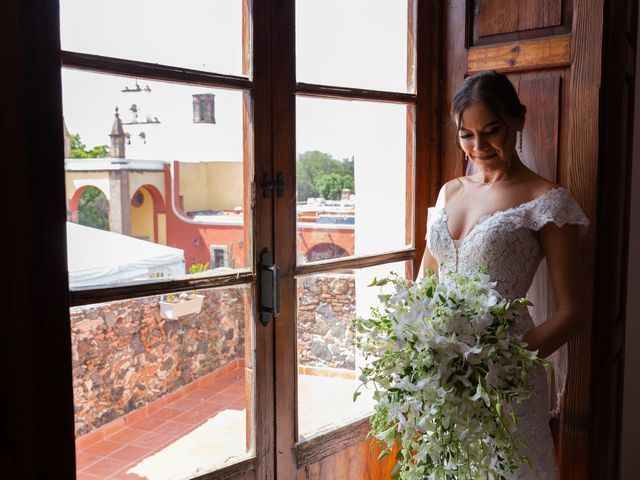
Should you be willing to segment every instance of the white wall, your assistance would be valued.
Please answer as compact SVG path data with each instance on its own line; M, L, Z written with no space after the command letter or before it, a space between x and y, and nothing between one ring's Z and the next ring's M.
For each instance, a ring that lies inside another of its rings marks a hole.
M640 236L640 74L640 54L636 60L636 87L633 158L631 186L632 193L631 198L628 280L625 346L625 362L622 429L620 480L640 480L640 411L640 294Z

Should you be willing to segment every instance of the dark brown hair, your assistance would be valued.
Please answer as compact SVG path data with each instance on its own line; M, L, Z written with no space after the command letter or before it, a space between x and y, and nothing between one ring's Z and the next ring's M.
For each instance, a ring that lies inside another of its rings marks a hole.
M462 112L468 107L477 103L484 103L498 118L505 126L504 114L514 117L526 112L525 106L521 104L515 89L506 75L492 71L483 71L467 77L457 90L453 99L451 113L458 128L460 128Z

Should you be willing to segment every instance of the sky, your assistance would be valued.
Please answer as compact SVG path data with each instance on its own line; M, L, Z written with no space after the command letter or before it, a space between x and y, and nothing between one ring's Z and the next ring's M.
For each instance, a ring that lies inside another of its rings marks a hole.
M136 79L103 75L63 69L63 106L66 124L70 132L79 133L83 142L90 147L108 143L116 105L124 122L131 121L130 105L136 104L140 111L138 119L158 117L160 125L124 126L133 138L127 149L127 158L191 161L242 161L242 95L234 91L136 80L143 89L148 84L152 92L122 93L125 87L133 88ZM226 74L241 75L242 29L240 0L184 0L179 3L171 0L61 0L61 47L66 50L159 63ZM297 81L301 82L406 92L407 1L399 0L301 0L296 3ZM320 150L339 158L370 159L401 155L404 163L404 106L386 104L312 99L301 96L297 101L297 151ZM214 93L216 97L216 124L192 124L192 94L196 93ZM137 135L142 131L146 134L147 144Z

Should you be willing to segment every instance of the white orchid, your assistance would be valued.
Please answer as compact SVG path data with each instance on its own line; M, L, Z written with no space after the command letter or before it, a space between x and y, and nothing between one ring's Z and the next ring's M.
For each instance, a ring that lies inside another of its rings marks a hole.
M440 282L432 273L413 283L396 275L374 281L373 285L394 287L380 296L381 305L371 310L371 319L356 319L357 343L368 363L359 378L363 385L374 383L375 411L371 419L372 427L371 435L383 443L388 454L395 445L401 450L394 478L405 480L431 479L436 480L502 478L526 460L517 449L517 424L513 405L529 397L534 391L528 383L528 372L543 361L522 342L522 336L511 332L517 308L528 305L527 299L505 300L495 289L496 284L484 272L476 275L444 274Z

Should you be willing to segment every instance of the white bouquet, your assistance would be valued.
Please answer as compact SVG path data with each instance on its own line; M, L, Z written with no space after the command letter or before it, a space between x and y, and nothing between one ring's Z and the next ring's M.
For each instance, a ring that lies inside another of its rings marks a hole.
M373 384L376 404L371 420L372 430L369 435L381 441L382 452L379 459L394 452L398 462L391 477L404 480L441 479L501 479L529 460L518 452L517 419L512 406L535 393L528 381L528 373L540 363L549 369L551 364L538 358L537 353L526 349L522 336L512 331L515 313L532 303L523 298L509 301L502 298L487 275L481 271L471 277L450 273L440 282L432 271L414 283L394 274L381 280L374 279L371 285L391 290L379 295L381 307L371 309L371 318L356 318L357 344L367 362L360 378L362 384L354 394L354 401L362 386Z

